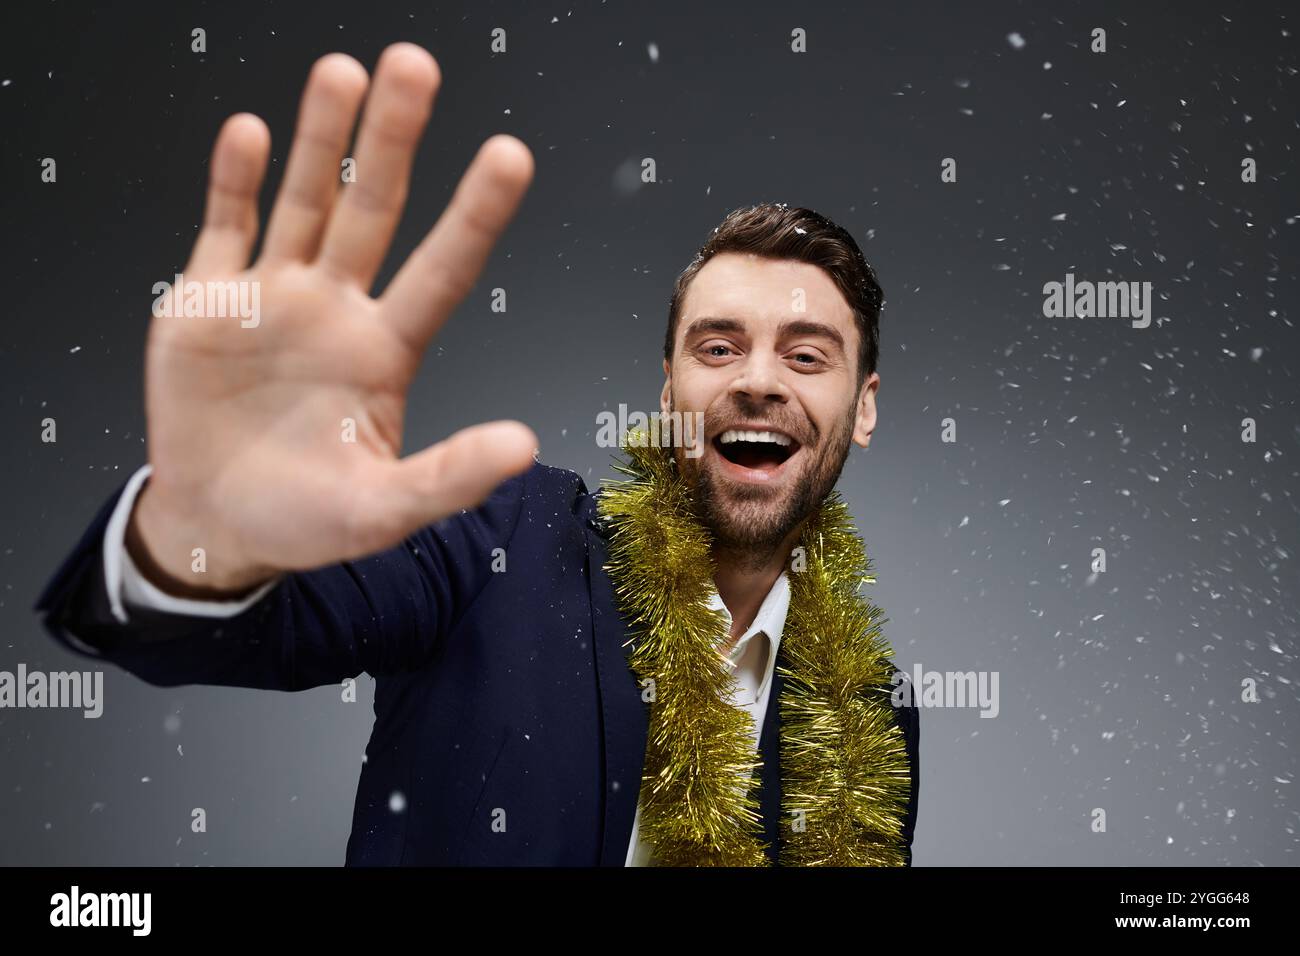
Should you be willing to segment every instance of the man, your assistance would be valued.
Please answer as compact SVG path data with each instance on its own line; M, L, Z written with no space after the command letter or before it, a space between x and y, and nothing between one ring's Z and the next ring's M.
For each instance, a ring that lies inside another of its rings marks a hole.
M535 462L536 436L517 421L477 425L406 459L399 458L405 393L428 341L470 289L532 177L532 155L516 138L495 135L480 149L443 215L378 299L368 295L401 213L414 152L441 80L435 60L419 47L400 43L383 52L373 82L356 60L334 53L314 65L302 99L296 135L258 259L248 264L258 229L256 198L270 151L266 125L247 113L229 118L214 145L205 221L183 275L187 284L257 290L262 310L256 324L155 312L146 349L147 464L107 503L37 602L50 633L75 651L114 663L158 686L198 683L295 691L372 673L377 717L357 795L347 864L669 865L781 862L787 845L795 862L909 862L919 779L917 710L880 707L884 646L868 640L872 610L834 587L862 562L826 553L822 541L840 541L823 510L853 441L866 448L875 425L880 289L851 236L813 212L770 205L732 213L677 282L670 309L660 410L687 423L677 449L639 452L642 465L661 469L638 552L627 514L588 492L578 475ZM658 640L695 642L709 652L657 694L635 655ZM783 634L804 633L804 652L862 664L826 693L782 651ZM674 559L705 540L694 586L612 577ZM782 700L791 713L828 711L800 749L782 736ZM355 153L358 180L340 191L338 172L364 97ZM657 632L628 608L663 590ZM808 767L783 795L782 750ZM810 620L852 623L835 639ZM721 737L694 733L709 714ZM790 562L809 547L809 575ZM686 504L668 513L670 489Z

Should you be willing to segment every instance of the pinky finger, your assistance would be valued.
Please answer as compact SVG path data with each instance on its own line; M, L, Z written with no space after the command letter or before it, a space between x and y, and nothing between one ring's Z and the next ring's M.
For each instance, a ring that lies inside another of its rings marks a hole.
M270 134L264 122L254 114L240 113L228 118L219 132L210 163L210 175L204 221L186 271L209 274L239 271L247 266L258 231L257 199L265 173L270 149Z

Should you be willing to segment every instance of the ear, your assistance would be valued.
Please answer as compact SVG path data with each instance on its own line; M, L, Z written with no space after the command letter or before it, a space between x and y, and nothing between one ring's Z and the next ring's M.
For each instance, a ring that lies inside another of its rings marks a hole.
M665 381L660 398L660 404L661 416L666 420L671 410L671 367L666 358L663 362L663 367L665 375Z
M865 449L868 445L876 424L877 417L875 397L880 383L880 378L878 374L873 372L864 383L858 399L853 434L853 441Z

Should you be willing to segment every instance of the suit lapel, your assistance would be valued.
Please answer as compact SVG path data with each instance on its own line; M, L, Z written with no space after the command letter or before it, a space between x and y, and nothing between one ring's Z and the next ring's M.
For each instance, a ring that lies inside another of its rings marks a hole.
M603 726L605 806L600 866L624 866L632 833L643 768L648 728L648 706L642 701L640 688L631 665L631 650L626 623L618 611L612 583L603 566L607 559L607 545L593 507L584 525L587 542L588 578L590 590L594 640Z
M587 567L603 729L605 801L600 866L624 867L632 832L643 771L648 730L648 710L632 667L628 625L618 610L611 580L604 567L609 552L605 533L593 503L585 516L584 529L587 545ZM759 748L761 759L759 797L767 859L779 866L781 835L780 699L784 678L774 667Z

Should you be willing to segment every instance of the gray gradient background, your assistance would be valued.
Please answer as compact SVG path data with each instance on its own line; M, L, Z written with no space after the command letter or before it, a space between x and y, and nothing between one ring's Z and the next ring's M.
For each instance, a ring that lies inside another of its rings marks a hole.
M1000 672L1001 715L925 710L916 864L1290 864L1296 862L1297 334L1297 37L1283 5L1107 4L629 4L605 4L277 5L225 3L112 15L45 3L7 26L0 75L3 181L3 533L0 537L0 670L89 667L44 636L30 607L99 504L144 460L140 364L152 285L184 264L201 212L208 148L223 116L247 108L271 124L277 183L306 69L319 54L342 48L371 66L386 42L412 39L437 55L446 81L418 162L409 207L382 281L433 222L479 143L498 130L520 135L538 158L536 182L478 287L435 343L411 396L406 448L416 449L476 420L519 416L540 434L543 460L577 470L592 488L609 473L609 452L594 446L598 411L655 407L667 297L674 277L728 209L766 199L813 207L852 231L885 286L878 430L868 454L855 449L841 480L880 575L874 589L899 666ZM295 695L224 688L155 688L110 669L101 720L66 711L0 710L0 864L341 864L371 712L371 679L354 705L329 687ZM1142 331L1119 319L1045 320L1041 287L1075 276L1154 282L1156 322ZM641 156L656 158L660 182L641 188L634 175ZM1106 547L1110 571L1089 582L1090 550ZM208 29L208 55L189 53L190 27ZM1110 52L1087 52L1092 27L1108 28ZM509 30L509 54L490 55L489 30ZM489 289L508 288L509 313L489 312ZM810 53L788 52L792 27L807 28ZM41 156L58 159L58 184L39 182ZM1259 183L1239 181L1244 155L1259 159ZM58 419L58 444L40 443L40 419ZM939 162L958 158L959 183L940 183ZM207 808L208 833L189 832L192 807ZM1108 833L1089 832L1091 808L1107 809ZM1258 420L1258 443L1239 441L1242 417ZM1245 677L1259 681L1260 703L1239 701ZM958 442L938 440L945 416L957 419Z

